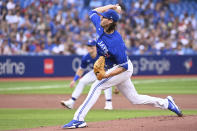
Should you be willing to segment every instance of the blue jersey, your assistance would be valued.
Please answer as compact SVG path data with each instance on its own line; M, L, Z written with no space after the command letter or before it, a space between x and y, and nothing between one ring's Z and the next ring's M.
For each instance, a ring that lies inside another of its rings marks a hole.
M97 51L100 56L105 56L106 60L106 64L107 68L110 68L114 66L114 65L118 65L126 69L127 71L128 67L128 61L126 53L126 49L125 44L121 36L116 30L111 34L107 34L104 32L104 28L100 25L101 20L99 15L98 15L96 11L90 11L89 15L90 19L96 28L96 31L99 37L98 36L97 43Z
M86 69L89 65L93 70L93 66L96 61L97 60L99 56L98 55L94 58L91 57L89 53L85 55L82 57L80 68L81 67L82 69Z

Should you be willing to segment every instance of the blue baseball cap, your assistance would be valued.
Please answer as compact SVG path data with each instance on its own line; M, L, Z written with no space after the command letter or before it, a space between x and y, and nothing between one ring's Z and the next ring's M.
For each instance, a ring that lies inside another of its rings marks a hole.
M117 22L119 20L119 16L117 12L115 10L111 9L110 9L105 12L99 14L102 15L104 18L111 19L115 22Z
M94 40L89 40L87 44L89 46L96 46L96 41Z

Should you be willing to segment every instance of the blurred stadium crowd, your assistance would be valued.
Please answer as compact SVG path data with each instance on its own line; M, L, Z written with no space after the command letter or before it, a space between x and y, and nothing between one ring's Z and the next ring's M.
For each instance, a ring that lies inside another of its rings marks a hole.
M193 0L117 0L0 0L0 55L53 55L58 54L69 55L74 54L83 55L87 53L85 45L89 39L96 39L96 32L88 18L88 11L93 8L109 4L114 4L119 3L123 10L117 29L122 35L125 41L127 48L127 53L130 55L190 55L197 54L197 1Z

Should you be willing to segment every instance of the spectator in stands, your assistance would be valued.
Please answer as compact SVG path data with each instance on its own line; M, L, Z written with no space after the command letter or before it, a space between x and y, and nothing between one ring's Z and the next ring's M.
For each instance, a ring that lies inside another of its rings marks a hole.
M117 0L113 1L107 0L52 0L48 1L42 0L2 0L0 3L0 27L1 37L0 44L1 54L8 54L13 55L17 54L32 55L49 55L60 54L67 55L76 54L81 55L85 53L84 45L88 40L90 38L96 38L95 29L91 27L87 13L93 6L101 6L105 4L115 3L119 2L123 10L121 17L120 23L117 28L124 38L128 50L128 54L133 55L172 55L176 54L181 55L197 54L197 15L196 11L197 3L196 1L188 1L180 0L175 2L156 0L127 0L129 1Z

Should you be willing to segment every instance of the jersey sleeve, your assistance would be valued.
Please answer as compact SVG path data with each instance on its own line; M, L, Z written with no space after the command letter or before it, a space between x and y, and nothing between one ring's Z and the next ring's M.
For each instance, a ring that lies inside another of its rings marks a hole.
M89 13L89 17L91 21L94 25L96 29L97 34L100 36L102 35L104 31L103 26L102 28L100 24L101 20L100 17L97 13L96 11L90 11Z
M88 64L86 60L87 56L86 58L87 55L83 56L81 60L81 65L79 66L83 69L87 68Z

